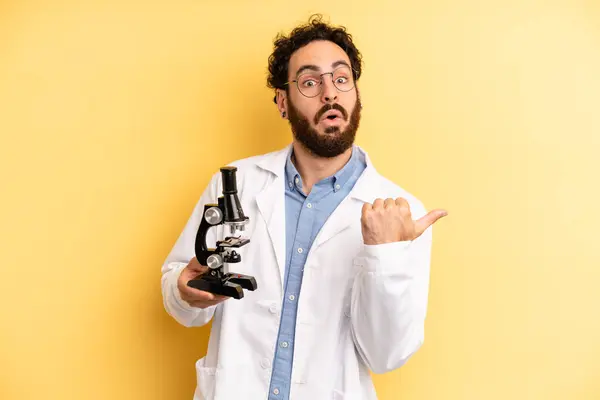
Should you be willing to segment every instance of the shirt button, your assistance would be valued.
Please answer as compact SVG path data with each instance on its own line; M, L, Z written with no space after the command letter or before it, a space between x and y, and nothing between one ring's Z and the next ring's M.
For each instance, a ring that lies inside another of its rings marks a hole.
M288 347L288 342L282 342L281 345L281 347L286 348Z
M295 179L295 183L299 183L299 179L297 176Z
M335 185L335 190L340 190L340 185Z
M279 393L279 389L276 388L273 390L273 394L278 395Z
M298 253L302 253L303 251L303 249L301 248L299 248L297 249Z
M307 206L307 208L310 208L308 209L312 208L312 204L310 203L308 203Z
M269 359L265 358L261 360L261 366L266 369L267 368L269 368L271 364Z
M277 306L274 304L273 304L269 307L269 311L273 314L275 314L277 311Z
M293 295L289 295L289 300L294 301L295 300L295 296Z

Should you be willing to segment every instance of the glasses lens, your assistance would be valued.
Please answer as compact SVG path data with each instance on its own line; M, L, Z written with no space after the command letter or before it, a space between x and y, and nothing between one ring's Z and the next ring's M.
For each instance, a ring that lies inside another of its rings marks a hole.
M305 96L309 97L313 97L317 96L320 92L321 88L321 78L320 74L316 73L306 73L299 76L297 80L298 88L301 93Z
M352 72L350 68L344 66L336 69L333 73L333 82L337 89L341 91L348 91L354 88L354 82Z
M321 81L322 77L321 74L314 72L308 72L310 73L305 73L299 76L297 80L298 89L305 97L315 97L321 93L322 86ZM340 91L348 91L354 88L354 82L352 70L345 66L343 66L336 69L330 74L325 74L325 80L330 76L336 88Z

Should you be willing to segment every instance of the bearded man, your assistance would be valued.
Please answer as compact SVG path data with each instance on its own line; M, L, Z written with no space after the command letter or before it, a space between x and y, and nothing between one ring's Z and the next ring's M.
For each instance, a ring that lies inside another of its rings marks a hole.
M229 164L237 168L238 193L243 210L250 222L245 231L251 242L240 249L241 261L235 265L235 272L255 277L258 288L237 299L190 287L187 282L208 272L208 267L199 263L194 254L194 242L205 204L216 203L223 189L219 173L214 175L162 267L162 293L166 310L176 320L186 327L198 327L212 322L208 351L196 364L197 384L193 399L252 400L373 400L377 398L369 372L384 373L401 367L423 344L428 295L432 224L448 213L440 209L428 212L417 198L378 173L367 153L354 143L361 116L361 102L357 83L361 74L361 55L344 27L331 26L317 17L296 28L287 36L278 35L269 62L268 86L275 91L274 100L278 113L289 121L294 140L284 149L239 160ZM222 240L226 232L216 230L207 236L207 241Z

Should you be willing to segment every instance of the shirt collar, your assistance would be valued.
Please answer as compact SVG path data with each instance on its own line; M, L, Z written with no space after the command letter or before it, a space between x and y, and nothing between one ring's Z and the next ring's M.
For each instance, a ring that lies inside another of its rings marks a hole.
M353 145L350 159L340 170L331 176L320 182L327 182L331 184L334 191L338 191L342 189L350 179L358 168L360 161L360 157L359 152L355 145ZM302 179L293 162L292 163L293 147L292 150L288 152L285 167L285 174L288 187L290 190L296 187L301 190L302 186Z
M288 187L291 191L294 187L301 188L302 186L301 176L300 175L291 159L293 154L293 148L288 152L285 167L285 172L286 180Z

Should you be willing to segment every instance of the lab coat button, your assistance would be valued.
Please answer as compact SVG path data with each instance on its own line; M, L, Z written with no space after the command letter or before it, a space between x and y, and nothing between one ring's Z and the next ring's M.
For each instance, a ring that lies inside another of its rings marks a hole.
M277 306L274 304L273 304L269 307L269 311L273 314L275 314L277 311Z
M263 358L261 361L261 366L266 369L267 367L268 369L271 365L270 360L267 358Z

